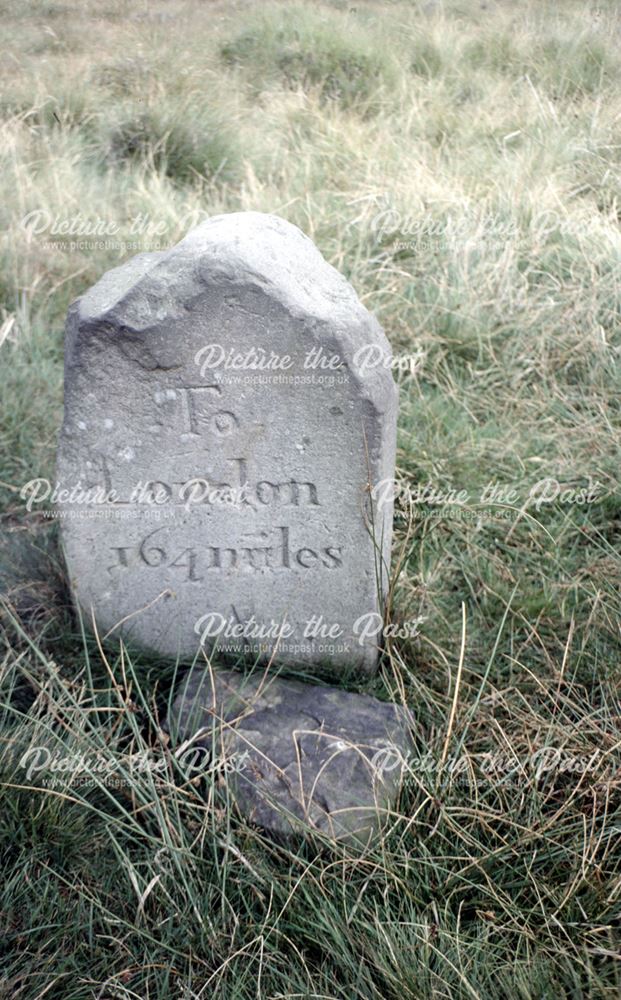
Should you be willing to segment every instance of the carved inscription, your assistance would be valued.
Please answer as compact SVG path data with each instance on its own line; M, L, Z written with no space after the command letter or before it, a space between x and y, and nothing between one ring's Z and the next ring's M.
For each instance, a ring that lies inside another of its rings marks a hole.
M234 466L234 475L227 481L216 480L207 469L190 478L171 481L153 480L136 484L125 502L153 504L179 503L188 507L199 505L233 504L257 508L269 506L320 506L316 483L293 479L281 482L273 482L267 479L256 481L245 458L237 457L226 459L226 463Z
M199 437L203 426L220 437L225 437L240 426L240 422L235 414L231 410L220 409L207 414L207 404L211 402L210 396L214 393L218 395L223 394L221 385L190 386L184 387L180 390L182 397L186 432Z
M166 525L151 531L138 546L111 546L110 550L114 553L114 560L107 570L128 569L141 565L151 568L177 568L185 571L182 578L199 583L205 578L204 574L215 571L239 571L315 569L337 569L342 566L342 547L333 545L324 546L320 548L302 547L296 548L289 526L278 526L272 532L262 531L251 533L234 546L211 545L207 543L203 546L179 550L157 539L158 533L169 530Z
M120 505L135 504L183 506L187 510L229 505L237 510L258 511L267 507L292 508L317 507L321 505L317 485L309 479L280 480L259 477L245 456L222 454L222 449L232 445L224 440L242 424L235 414L222 406L222 386L215 384L202 386L160 387L152 394L156 405L178 428L182 440L189 435L198 438L209 436L219 439L216 446L221 467L231 469L226 479L213 477L207 468L191 477L169 481L161 479L136 483L120 501ZM211 544L208 539L199 547L178 547L174 541L174 528L162 526L147 534L139 544L111 546L112 560L107 571L130 571L142 567L180 570L180 579L199 583L214 573L337 569L343 565L342 545L297 545L292 537L292 529L286 525L278 525L269 531L245 531L229 545Z

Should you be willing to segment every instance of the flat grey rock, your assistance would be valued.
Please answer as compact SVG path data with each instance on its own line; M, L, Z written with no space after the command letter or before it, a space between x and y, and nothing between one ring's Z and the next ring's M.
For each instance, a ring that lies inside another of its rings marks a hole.
M402 707L365 696L258 673L246 676L236 671L216 671L195 667L179 686L167 725L178 758L197 774L208 765L223 774L242 815L280 840L320 833L340 842L368 846L391 824L411 740L408 711ZM197 747L210 752L202 757Z
M188 663L201 646L231 656L315 668L374 670L381 640L363 622L382 615L390 556L392 509L372 509L369 486L394 476L397 395L386 337L349 285L299 229L277 217L250 212L215 217L202 224L169 251L138 256L108 273L70 308L66 331L65 408L58 460L63 539L72 587L87 624L93 611L100 633Z

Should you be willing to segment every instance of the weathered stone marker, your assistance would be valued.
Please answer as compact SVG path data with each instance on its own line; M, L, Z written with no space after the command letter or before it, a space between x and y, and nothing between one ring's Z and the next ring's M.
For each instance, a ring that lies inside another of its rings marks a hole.
M294 226L272 215L242 213L210 218L169 251L140 255L108 273L70 308L66 332L65 409L58 462L63 539L72 586L88 624L93 614L99 630L165 655L191 661L199 647L291 664L372 670L376 664L390 552L392 509L371 503L370 487L395 475L396 394L388 344L376 320L364 309L348 282L323 259L311 241Z

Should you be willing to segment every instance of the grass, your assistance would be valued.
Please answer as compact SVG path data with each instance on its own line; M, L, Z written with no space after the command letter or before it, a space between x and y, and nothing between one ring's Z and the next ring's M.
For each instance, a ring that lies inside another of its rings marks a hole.
M121 166L128 161L135 161L163 175L173 182L186 183L194 177L211 180L218 178L233 180L237 172L238 156L233 137L227 134L226 127L202 108L200 114L192 104L170 108L163 114L154 109L138 109L131 106L119 115L117 120L107 128L103 139L104 155Z
M390 832L365 855L326 844L290 848L272 844L236 813L217 767L196 786L177 762L161 728L175 668L100 650L62 608L32 629L4 611L2 629L0 995L15 998L370 998L614 998L621 990L618 931L621 899L619 729L621 573L620 180L619 14L614 3L494 2L231 5L184 0L139 6L114 3L1 4L11 51L2 64L0 354L2 366L0 500L7 518L21 514L20 485L37 475L51 478L62 405L62 324L68 304L104 271L139 250L171 245L205 214L248 209L277 212L303 228L379 317L397 354L423 357L415 374L400 373L398 473L406 484L468 491L466 509L401 502L397 510L395 618L422 618L419 636L390 642L379 674L364 690L405 702L415 711L417 747ZM23 751L36 746L111 762L122 780L113 786L96 773L82 786L59 772L53 789L19 767ZM114 225L113 237L75 239L54 232L54 223L78 214ZM167 765L163 772L132 774L129 755L149 752ZM495 507L480 497L489 483L516 495ZM570 503L559 494L597 484L595 501ZM558 483L558 496L536 505L544 479ZM459 687L456 680L462 637L466 652Z
M378 94L382 86L394 86L396 79L395 67L388 49L376 47L368 32L360 29L350 16L325 10L319 15L308 6L289 7L269 6L249 19L250 23L234 38L221 45L220 54L225 64L239 67L246 72L256 89L261 90L267 81L279 82L289 89L316 93L320 104L333 101L345 108L371 110L380 106Z

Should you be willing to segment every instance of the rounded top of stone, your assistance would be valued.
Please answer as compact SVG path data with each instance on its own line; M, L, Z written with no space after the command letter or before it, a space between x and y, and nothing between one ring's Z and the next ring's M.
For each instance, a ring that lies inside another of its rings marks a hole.
M344 277L325 260L312 241L295 225L275 215L251 211L213 216L189 232L178 244L163 252L140 254L108 272L79 299L79 315L81 320L104 319L108 313L140 291L153 293L155 283L165 286L168 302L184 298L192 292L187 283L212 284L220 278L236 283L258 284L268 293L294 310L309 313L320 319L333 322L368 317L354 290Z
M351 320L353 311L367 315L354 290L345 277L327 262L311 239L295 225L276 215L251 211L214 216L191 231L173 250L177 253L191 252L201 254L206 261L217 267L218 263L227 263L241 280L262 279L273 290L278 290L280 298L317 317L332 321L340 319L340 313Z
M105 326L143 334L166 323L186 321L189 311L200 308L203 300L208 310L209 295L217 288L225 285L232 300L239 296L241 309L243 293L260 294L277 304L295 319L307 322L336 341L335 349L347 362L361 346L372 345L378 347L385 358L390 358L390 347L378 321L366 309L345 277L326 261L311 239L296 226L276 215L250 211L213 216L193 229L177 244L166 251L140 254L108 272L73 305L72 322L87 332ZM379 365L366 380L366 395L373 396L376 391L394 393L395 387L391 372ZM67 354L72 357L70 340Z

